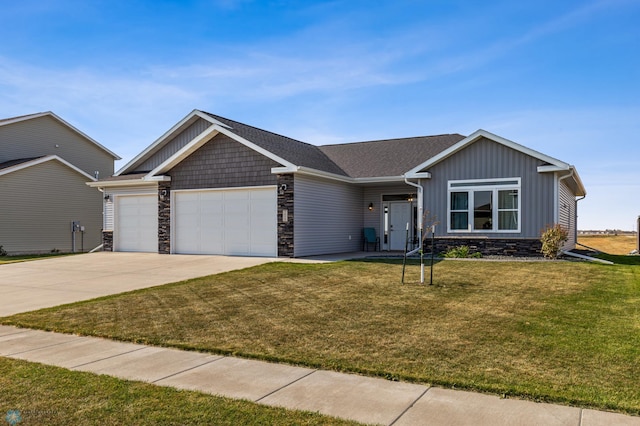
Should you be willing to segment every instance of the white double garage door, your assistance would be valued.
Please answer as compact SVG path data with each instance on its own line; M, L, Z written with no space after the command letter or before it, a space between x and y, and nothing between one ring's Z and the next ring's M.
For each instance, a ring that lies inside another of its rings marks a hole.
M171 203L171 245L173 253L186 254L211 254L257 256L277 256L277 196L275 187L265 188L173 191ZM129 251L158 252L158 207L156 195L130 195L118 197L116 204L116 226L114 238L115 250L120 251Z

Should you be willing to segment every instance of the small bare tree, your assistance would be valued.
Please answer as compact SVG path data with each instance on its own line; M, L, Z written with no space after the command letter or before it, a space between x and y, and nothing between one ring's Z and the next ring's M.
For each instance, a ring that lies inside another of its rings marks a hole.
M427 210L423 213L422 222L421 237L419 253L420 253L420 283L423 284L424 282L424 245L430 234L433 236L435 233L435 227L439 222L436 216L431 214L429 210ZM432 253L431 258L431 276L430 285L433 281L433 259L434 253Z

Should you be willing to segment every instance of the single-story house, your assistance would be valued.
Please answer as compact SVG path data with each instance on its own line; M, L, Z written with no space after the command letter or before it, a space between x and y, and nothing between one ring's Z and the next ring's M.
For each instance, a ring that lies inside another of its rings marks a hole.
M50 111L0 120L0 247L9 254L40 253L55 251L68 252L94 249L102 242L103 196L99 191L86 185L87 180L96 181L100 176L107 177L113 174L115 160L121 158Z
M134 158L112 177L88 183L104 191L104 246L106 250L170 253L297 257L363 250L363 228L375 228L382 250L403 250L409 233L409 249L419 246L419 229L437 219L435 231L439 249L454 245L470 245L485 253L535 254L539 252L541 231L548 225L560 223L570 230L569 249L575 244L577 202L586 192L575 168L566 163L481 129L468 136L452 134L319 146L313 145L195 109ZM423 212L429 212L429 223L422 225Z

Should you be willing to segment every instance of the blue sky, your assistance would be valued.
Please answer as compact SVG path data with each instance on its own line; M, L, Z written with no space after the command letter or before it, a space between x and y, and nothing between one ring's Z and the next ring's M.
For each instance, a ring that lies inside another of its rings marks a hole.
M579 203L579 229L634 229L640 206L640 0L533 1L407 0L294 1L206 0L180 1L25 0L2 3L0 24L0 118L51 110L124 158L116 167L123 165L193 109L201 109L314 144L321 144L449 133L470 134L480 127L576 166L587 189L587 198Z

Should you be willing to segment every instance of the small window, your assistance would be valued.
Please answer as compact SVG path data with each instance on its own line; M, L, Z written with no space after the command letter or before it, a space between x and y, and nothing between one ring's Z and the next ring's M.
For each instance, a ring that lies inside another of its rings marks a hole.
M502 180L496 179L472 181L449 181L449 232L520 232L520 178L510 178Z
M458 230L468 230L468 198L469 194L466 192L452 192L451 195L450 215L451 229Z

